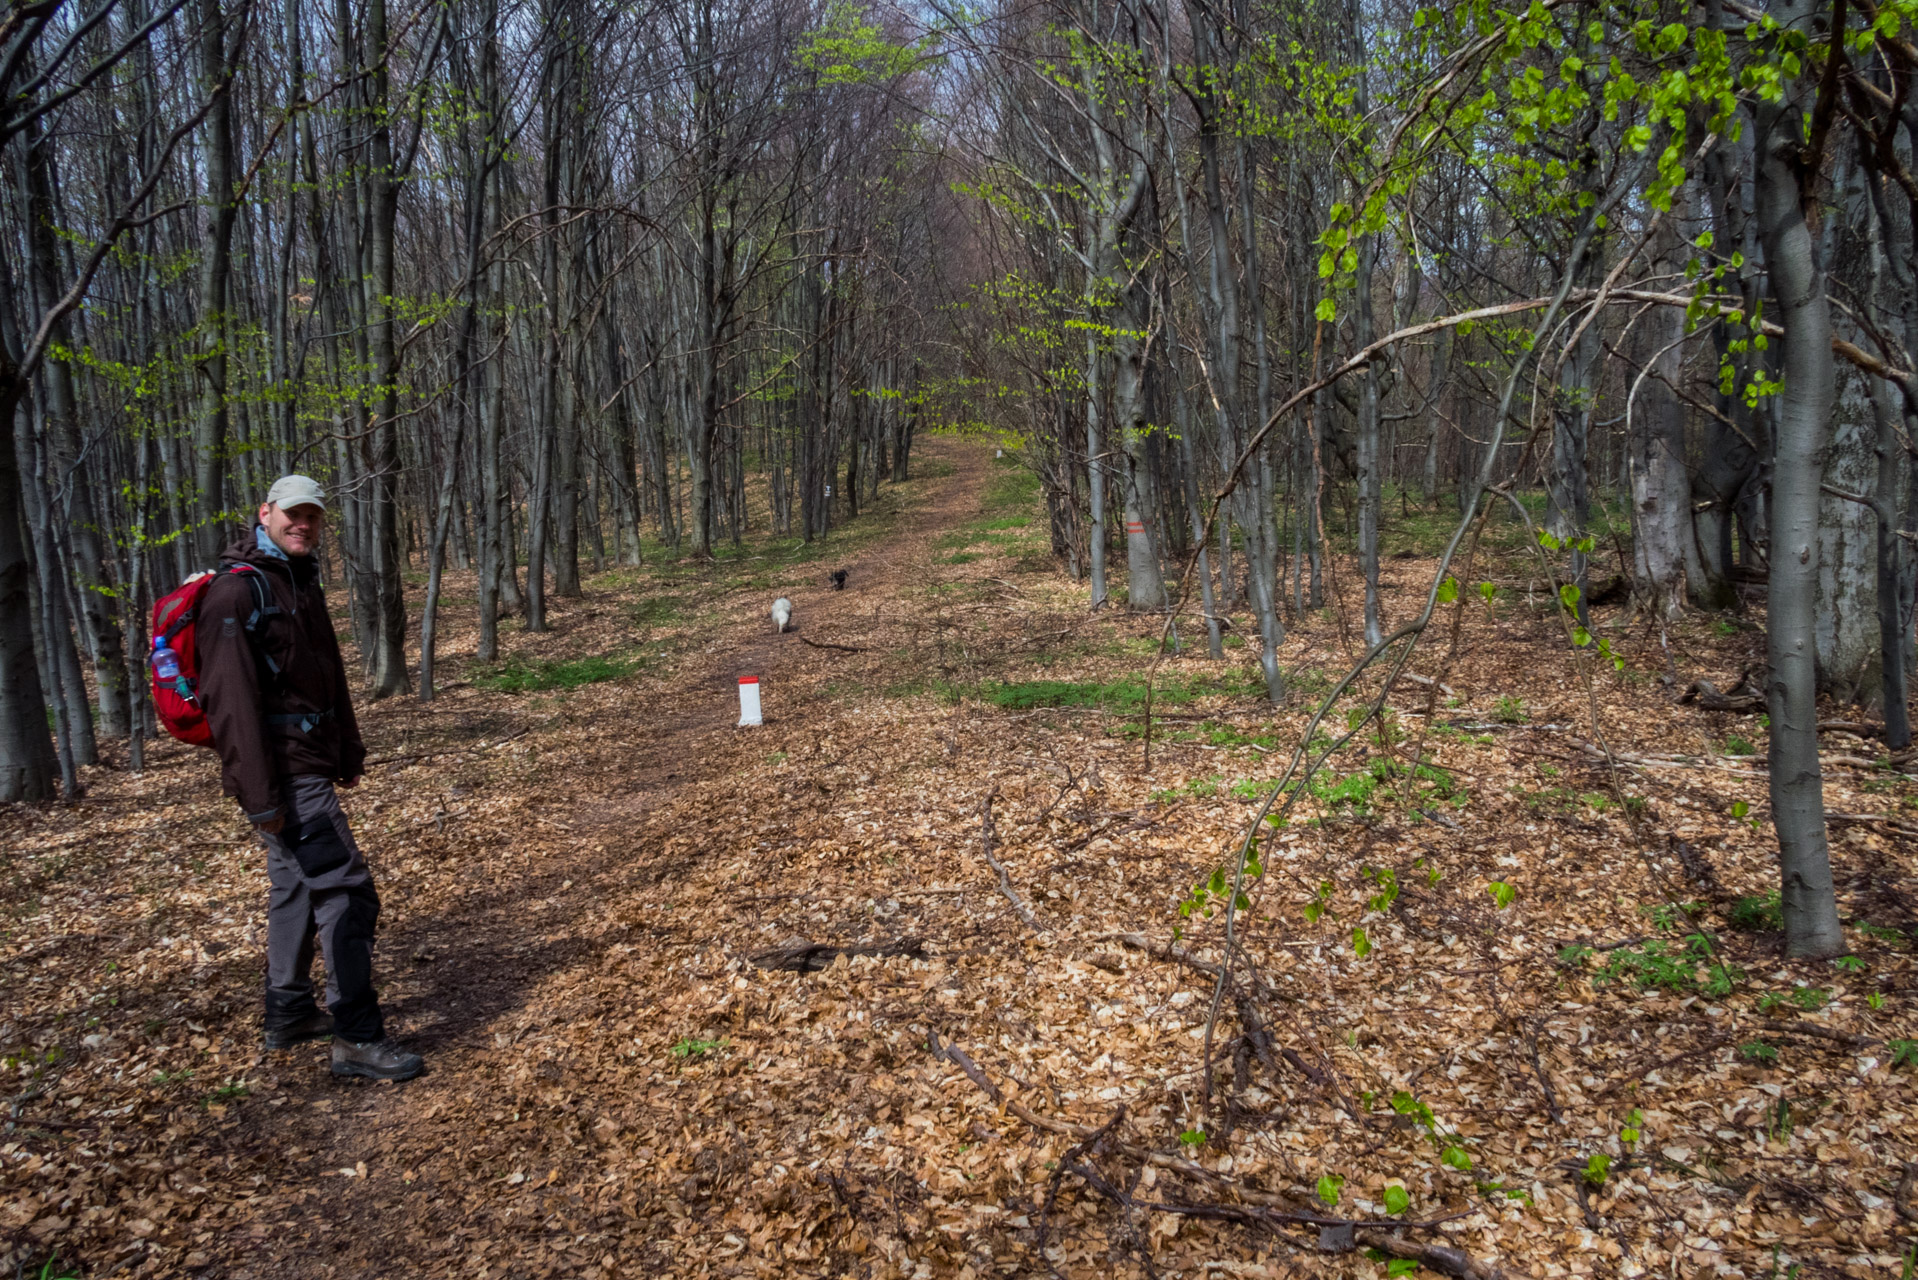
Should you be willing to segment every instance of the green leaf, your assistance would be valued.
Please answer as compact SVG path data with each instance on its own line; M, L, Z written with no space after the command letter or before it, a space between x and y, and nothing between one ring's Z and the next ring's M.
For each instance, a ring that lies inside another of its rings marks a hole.
M1561 601L1568 610L1576 610L1582 593L1576 583L1566 583L1559 589L1559 597Z
M1488 604L1492 601L1498 590L1495 584L1489 581L1483 581L1478 586L1478 591L1484 601Z
M1421 1265L1415 1259L1399 1258L1392 1258L1387 1262L1386 1269L1387 1276L1393 1278L1413 1276Z
M1609 1155L1602 1153L1593 1153L1590 1157L1583 1176L1587 1182L1595 1186L1602 1185L1608 1177L1612 1159Z
M1440 604L1450 604L1457 600L1459 593L1459 585L1456 579L1448 576L1439 586L1436 601Z
M1583 647L1590 645L1592 637L1589 631L1582 625L1575 625L1573 629L1573 638L1576 646Z
M1384 1189L1383 1202L1388 1214L1395 1216L1404 1214L1410 1206L1410 1195L1403 1186L1389 1185Z
M1374 948L1363 927L1355 927L1352 936L1353 945L1356 956L1361 959L1367 956Z
M1326 1205L1335 1207L1339 1202L1344 1181L1343 1176L1327 1174L1320 1176L1317 1182L1317 1195Z
M1497 909L1502 911L1509 906L1515 898L1515 889L1511 884L1501 881L1492 881L1488 886L1488 890L1493 898Z
M1469 1171L1472 1166L1471 1158L1461 1147L1454 1145L1446 1147L1441 1156L1441 1163L1447 1166L1460 1171Z
M1320 299L1315 310L1316 319L1323 322L1333 322L1336 317L1336 307L1334 302L1330 297Z
M1179 1136L1179 1141L1190 1147L1195 1147L1207 1142L1207 1135L1203 1129L1196 1127L1183 1132Z

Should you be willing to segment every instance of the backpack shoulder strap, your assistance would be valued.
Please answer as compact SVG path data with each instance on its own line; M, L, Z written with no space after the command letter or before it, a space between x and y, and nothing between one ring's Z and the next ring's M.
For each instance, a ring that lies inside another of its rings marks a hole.
M245 632L255 641L258 655L276 679L281 673L279 666L264 650L257 648L259 630L268 618L285 612L274 602L271 589L259 567L244 563L230 563L220 565L219 572L242 577L249 583L255 607L244 623Z

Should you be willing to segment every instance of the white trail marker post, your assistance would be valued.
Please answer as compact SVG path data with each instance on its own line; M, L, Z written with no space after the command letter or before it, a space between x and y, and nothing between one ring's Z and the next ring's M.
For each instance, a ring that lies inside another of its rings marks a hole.
M739 679L740 717L737 727L759 726L763 724L758 676L744 676Z

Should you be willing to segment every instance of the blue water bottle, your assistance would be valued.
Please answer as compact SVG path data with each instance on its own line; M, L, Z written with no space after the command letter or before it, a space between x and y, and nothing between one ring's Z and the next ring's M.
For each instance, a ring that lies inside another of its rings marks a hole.
M165 636L155 636L152 664L156 677L163 682L169 682L178 678L180 671L177 654L167 644Z

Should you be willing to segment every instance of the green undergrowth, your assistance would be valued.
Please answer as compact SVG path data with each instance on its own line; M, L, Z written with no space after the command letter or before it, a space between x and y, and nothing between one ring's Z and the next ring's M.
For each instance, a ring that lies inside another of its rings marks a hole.
M1174 728L1164 734L1165 741L1176 743L1201 743L1216 747L1255 746L1274 751L1280 744L1280 736L1276 730L1250 731L1225 723L1207 721L1190 728Z
M1210 798L1223 795L1241 801L1262 800L1272 786L1270 782L1258 779L1240 779L1228 782L1222 773L1202 778L1193 779L1179 786L1153 791L1149 796L1154 803L1168 804L1187 798Z
M1779 891L1774 890L1764 895L1739 897L1733 903L1726 917L1732 929L1748 932L1778 931L1783 929L1781 896Z
M490 670L476 673L472 678L474 686L498 692L519 693L574 689L585 685L621 678L644 668L645 659L638 655L597 655L576 659L530 661L516 656L510 657Z
M1361 769L1344 777L1323 769L1313 775L1306 793L1329 812L1362 817L1376 810L1414 809L1439 803L1462 807L1468 797L1446 770L1422 764L1409 772L1401 762L1380 756ZM1245 801L1263 801L1275 784L1273 779L1244 779L1228 782L1222 774L1215 774L1151 793L1151 800L1166 804L1185 798L1227 797Z
M1655 990L1671 994L1699 994L1718 999L1728 995L1745 975L1720 960L1712 936L1700 931L1678 939L1650 939L1641 944L1618 947L1603 953L1588 945L1576 944L1560 950L1559 963L1587 973L1595 986L1631 989L1642 992Z
M1036 680L978 685L974 695L991 705L1010 710L1045 708L1094 708L1121 715L1143 716L1149 688L1145 679L1129 675L1109 682L1087 682ZM1256 687L1241 673L1202 674L1188 679L1172 678L1160 679L1150 697L1155 706L1182 705L1204 695L1243 695Z
M1410 770L1397 759L1381 756L1369 761L1365 768L1342 778L1323 770L1312 777L1309 793L1329 810L1347 809L1355 816L1364 816L1376 809L1411 809L1441 801L1462 808L1467 796L1447 770L1423 763Z
M984 517L1008 520L1017 516L1017 524L1022 525L1030 521L1037 510L1041 488L1039 476L1010 456L993 459L991 473L981 499L981 509ZM1009 523L999 523L998 528L1016 527Z
M685 600L680 596L660 594L643 598L629 609L628 616L638 626L653 626L674 623L686 620L687 605Z

